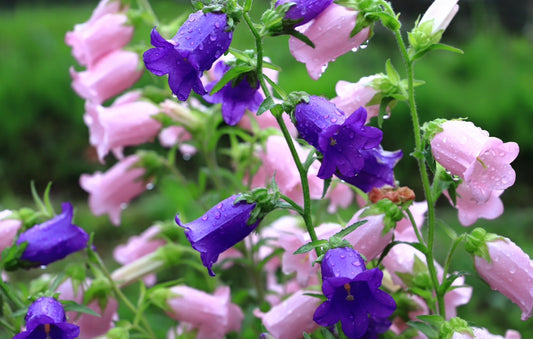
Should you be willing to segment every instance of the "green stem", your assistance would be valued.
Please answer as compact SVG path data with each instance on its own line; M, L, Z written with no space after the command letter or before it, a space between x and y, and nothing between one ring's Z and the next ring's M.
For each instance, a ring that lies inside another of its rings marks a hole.
M405 212L406 212L410 221L412 225L417 238L420 244L423 244L425 247L425 242L416 224L414 217L412 213L408 208Z
M464 239L464 235L457 237L453 243L447 256L445 262L443 270L443 277L446 277L448 272L449 272L449 268L451 263L451 259L455 251L458 246Z
M423 187L428 207L428 233L426 246L427 250L425 254L428 268L433 286L436 296L438 313L445 318L445 310L444 297L439 288L440 284L438 279L434 261L433 249L435 234L435 203L433 199L429 177L424 159L416 157ZM415 146L415 152L419 154L423 151L422 146L423 148L419 119L416 106L414 86L414 66L408 52L402 36L399 29L394 31L395 38L404 61L407 75L408 85L408 103L413 127ZM391 14L396 15L388 3L385 7Z

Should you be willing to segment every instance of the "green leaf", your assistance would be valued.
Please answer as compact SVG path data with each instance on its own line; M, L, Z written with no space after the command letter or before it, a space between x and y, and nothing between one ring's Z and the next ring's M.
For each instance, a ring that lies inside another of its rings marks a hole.
M237 66L232 68L226 72L223 76L216 84L213 88L210 93L210 95L212 95L220 90L227 84L231 81L236 78L240 75L254 70L254 67L249 65L245 65L241 66Z
M390 59L387 59L386 64L386 72L388 77L392 84L396 85L399 84L401 79L399 74L394 67Z
M293 254L301 254L306 253L316 248L322 247L328 244L328 241L326 240L319 240L315 241L305 244L296 250Z
M296 38L300 40L310 47L315 48L315 46L313 42L305 35L298 31L294 29L290 29L292 30L288 30L287 33Z
M61 302L63 305L66 313L67 312L71 311L75 312L89 314L94 316L101 317L98 313L86 306L81 304L79 304L71 300L62 300Z
M330 178L325 179L324 182L323 190L322 194L321 199L324 199L331 184L332 180L331 176Z
M271 96L269 96L262 102L257 111L256 115L259 116L265 112L272 109L276 104Z
M334 235L336 237L343 238L345 237L359 227L367 222L367 220L360 220L343 229Z

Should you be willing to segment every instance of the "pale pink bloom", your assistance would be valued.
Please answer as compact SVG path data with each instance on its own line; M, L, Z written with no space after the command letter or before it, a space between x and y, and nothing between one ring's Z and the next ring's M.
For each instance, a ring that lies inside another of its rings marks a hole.
M89 193L89 207L94 215L108 214L111 221L116 226L120 225L120 218L122 209L133 199L146 190L146 184L142 178L145 173L145 168L132 167L139 160L138 156L133 155L125 158L120 161L104 173L98 171L92 175L86 174L82 174L80 178L80 186Z
M270 334L277 339L295 339L302 338L304 332L310 333L317 329L319 325L313 321L313 315L316 309L321 302L321 299L311 296L305 295L306 291L300 290L295 293L281 303L271 308L269 312L263 313L258 310L253 312L257 317L262 319L263 324Z
M333 61L338 57L350 51L355 50L369 38L370 30L367 26L354 36L350 38L351 31L355 26L358 12L348 9L343 6L333 4L328 7L317 17L312 21L305 25L299 26L297 29L311 40L315 44L315 49L309 46L300 40L293 37L289 38L289 45L290 51L297 61L304 63L311 78L317 80L325 70L329 62Z
M501 190L492 190L488 200L481 203L477 201L471 190L469 185L465 183L460 183L456 190L457 195L456 198L456 207L458 210L458 219L462 226L471 226L476 222L478 218L482 218L491 220L500 216L503 212L504 208L503 203L500 198L500 195L505 191ZM445 192L445 196L449 197L449 193Z
M138 236L133 236L129 238L127 244L121 244L116 247L113 253L114 258L119 264L126 265L144 256L154 252L166 243L165 239L157 238L162 229L157 225L155 225L150 227ZM155 274L150 274L143 279L146 285L150 286L154 284L156 280Z
M85 105L86 112L84 116L84 120L89 129L90 137L90 144L96 148L99 160L102 164L106 155L111 150L118 159L123 159L123 148L127 146L133 146L140 145L153 140L159 132L162 124L152 117L160 111L157 106L147 101L140 100L133 95L127 95L128 100L121 100L117 99L110 107L106 107L87 101ZM134 91L140 95L140 92Z
M105 310L102 311L97 300L91 301L87 306L101 316L99 317L84 313L79 314L76 312L67 312L66 314L70 322L80 326L80 334L78 338L83 339L91 339L105 334L114 326L114 322L117 318L118 303L116 299L112 298L108 298L107 304ZM76 291L75 290L70 279L62 283L56 291L60 293L59 300L72 300L78 303L83 303L84 287L80 285Z
M161 112L166 114L170 117L176 122L190 130L194 130L200 126L203 122L199 116L192 111L187 107L185 103L179 102L170 99L166 99L159 105ZM196 105L201 107L194 107L199 110L206 107L199 104ZM192 99L190 103L191 105L194 101Z
M357 251L364 255L368 261L372 260L378 256L392 240L394 232L393 228L383 235L383 233L385 226L383 221L384 219L384 215L375 215L363 217L360 216L365 209L358 211L347 224L348 227L358 221L367 220L367 222L357 228L344 238L349 241Z
M524 251L508 238L498 238L498 239L486 242L491 260L491 264L481 257L475 256L475 267L480 276L489 284L491 288L498 291L509 298L512 302L518 305L522 311L522 321L531 317L533 310L533 263L530 258Z
M73 80L72 87L79 96L96 104L100 104L129 88L139 79L142 74L143 70L140 66L138 54L134 52L121 50L116 50L104 56L92 67L84 71L76 72L72 66L70 69L70 74Z
M240 330L242 321L244 317L240 307L230 302L230 287L220 287L212 294L211 294L183 285L173 287L169 290L178 296L166 300L170 308L167 313L170 317L184 323L188 323L194 328L198 329L197 339L223 339L227 333Z
M371 85L372 81L378 77L378 75L374 75L361 78L357 83L352 83L345 81L338 81L335 88L337 96L331 100L337 107L348 115L348 116L361 107L365 108L367 112L367 118L366 122L368 123L372 117L377 117L379 114L379 104L368 106L367 105L377 92Z
M16 235L22 224L21 220L15 219L9 219L9 216L13 213L9 210L5 210L0 212L0 253L6 248L11 246Z
M92 21L74 26L74 31L67 32L65 38L65 43L72 48L72 54L81 66L85 66L92 67L96 61L105 55L121 48L128 44L133 35L134 27L125 25L128 20L127 16L123 14L112 14L110 13Z
M245 114L238 124L242 128L252 132L255 131L253 127L256 123L259 128L263 130L269 128L273 128L277 130L280 130L279 126L275 118L270 111L267 111L262 114L258 116L255 114ZM284 114L283 119L291 136L294 138L296 138L298 134L297 130L295 126L288 115Z
M408 294L407 296L417 307L416 309L408 312L409 320L415 321L417 316L429 314L429 309L425 301L420 296L412 295ZM392 330L395 334L399 335L400 334L409 328L409 326L406 321L399 316L398 316L393 319L392 324L390 330ZM423 339L428 338L424 335L420 331L419 334L412 339Z
M453 334L452 339L520 339L521 337L520 333L516 331L512 330L506 330L505 337L498 335L491 334L487 329L481 328L473 327L473 336L467 332L459 332L461 333L456 332Z
M269 184L274 176L281 193L287 196L300 205L303 203L303 193L299 173L292 157L288 146L284 138L278 135L272 135L266 140L265 150L258 151L258 156L262 161L262 165L255 174L252 181L252 188L263 187ZM308 178L310 189L311 199L321 199L323 188L323 180L317 177L318 169L312 166L308 173ZM305 161L310 150L305 149L295 142L295 146L301 162Z
M184 143L192 139L192 135L182 126L173 125L163 129L159 135L159 141L162 146L170 148L177 145L181 153L186 156L189 157L197 153L197 148L190 144Z
M336 213L338 208L346 208L350 206L355 198L355 194L351 187L343 182L334 182L324 197L330 201L327 209L328 213L332 214Z
M470 122L464 121L446 121L441 126L443 130L435 135L431 143L431 150L436 161L452 174L461 177L469 186L475 200L480 203L486 202L491 196L492 190L503 190L514 184L515 178L515 172L509 164L518 156L519 146L514 142L503 143L499 138L489 137L488 133Z
M404 241L416 241L418 240L410 220L406 215L403 219L397 222L395 230L395 240ZM420 230L423 225L428 206L426 200L421 202L414 202L409 208L409 210L413 216L417 229Z
M472 295L472 291L473 291L471 287L463 287L459 288L455 288L447 292L444 297L446 317L448 319L453 318L457 316L457 307L463 305L467 304L470 300ZM464 285L465 281L464 277L458 277L452 284L452 286L460 286ZM442 270L440 266L437 266L438 271L439 279L442 279Z
M441 30L445 30L448 26L460 8L457 4L458 0L435 0L426 11L420 20L419 25L430 20L434 20L433 23L432 33L435 33Z
M92 23L95 21L108 14L115 14L119 12L124 10L122 7L121 1L113 0L101 0L93 11L90 18L86 23Z

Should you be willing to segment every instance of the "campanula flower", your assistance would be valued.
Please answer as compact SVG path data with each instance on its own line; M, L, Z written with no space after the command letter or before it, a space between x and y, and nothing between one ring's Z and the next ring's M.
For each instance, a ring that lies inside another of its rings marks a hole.
M193 248L200 253L203 264L208 270L211 276L215 275L212 270L212 266L217 260L219 255L242 240L252 232L260 222L260 219L251 225L247 224L252 212L257 205L254 203L250 204L244 201L234 202L240 195L234 195L222 201L211 209L203 216L189 223L185 224L179 219L179 215L176 216L175 221L181 227L185 228L186 236Z
M90 236L82 229L72 223L73 213L73 209L71 203L63 203L61 214L43 223L36 225L22 233L20 235L17 241L17 245L27 242L28 244L21 256L21 260L25 261L29 267L36 267L42 265L46 265L64 258L70 254L80 250L86 247Z
M417 26L419 26L426 22L433 21L432 26L432 33L434 34L441 30L445 30L448 26L460 8L457 4L458 0L435 0L428 8L420 20Z
M200 79L202 72L208 70L219 57L227 51L232 39L232 31L227 28L227 15L222 13L204 13L200 11L191 14L175 35L170 41L165 40L154 27L151 36L151 42L154 47L146 51L143 56L146 68L155 75L161 76L167 74L169 75L168 82L173 93L182 101L187 100L191 90L202 96L207 93Z
M225 122L229 125L234 126L240 121L244 114L246 109L256 112L264 98L258 90L259 86L259 82L255 76L250 73L231 81L220 90L212 95L204 95L204 99L208 102L213 104L218 103L222 103L222 114ZM217 79L206 86L206 90L210 91L222 77L222 76L232 68L221 60L215 66L214 72Z
M396 310L396 303L390 295L379 289L384 274L377 268L367 270L363 259L359 253L353 249L345 247L332 249L326 252L321 264L323 282L322 290L327 300L318 307L314 315L314 321L323 326L331 326L341 321L342 329L345 335L350 338L360 338L364 336L385 332L391 324L387 318Z
M337 82L335 88L337 96L330 101L347 114L355 111L360 107L365 107L367 114L367 122L373 117L377 117L379 114L379 104L367 106L368 104L378 91L371 86L373 80L377 78L377 74L372 76L362 77L357 83L352 83L342 80Z
M22 221L17 219L10 219L12 212L9 210L0 211L0 253L6 248L12 245L18 231L22 225Z
M471 226L480 218L482 218L490 220L498 218L504 212L504 206L500 197L504 190L492 190L488 200L481 203L478 203L475 198L469 185L463 182L456 188L456 202L455 206L458 211L458 218L461 225L466 226ZM448 197L449 197L448 191L443 193ZM454 202L450 199L449 199L450 203Z
M25 318L26 322L26 331L20 333L13 337L13 339L41 339L54 338L73 339L78 337L80 330L78 326L71 324L67 322L65 312L61 303L52 297L41 297L29 306L29 308Z
M278 0L275 5L276 7L284 4L290 2L294 3L285 14L284 20L289 22L287 23L293 27L302 25L310 21L316 17L326 9L330 5L333 3L333 0Z

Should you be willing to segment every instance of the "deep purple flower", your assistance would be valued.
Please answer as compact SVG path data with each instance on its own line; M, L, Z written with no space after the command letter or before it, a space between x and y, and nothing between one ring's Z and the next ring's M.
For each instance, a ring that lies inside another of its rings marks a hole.
M364 159L364 167L354 176L350 177L337 173L338 177L367 193L371 191L373 187L381 187L385 185L389 185L394 186L394 176L393 169L397 162L402 158L403 154L401 150L393 152L384 151L380 145L372 149L359 151Z
M222 114L225 122L229 125L234 126L240 121L244 114L246 109L253 111L257 110L264 98L258 90L259 86L259 82L256 77L252 79L250 75L245 74L234 82L232 80L219 91L212 95L205 95L204 99L210 103L222 103ZM226 72L230 70L230 66L221 61L215 65L215 74L217 81L212 82L206 86L206 90L210 91L222 77Z
M250 204L245 201L235 202L239 195L233 195L218 204L212 208L203 216L187 224L183 224L177 215L175 219L176 223L181 227L185 228L185 232L188 239L194 249L200 252L203 264L208 270L211 276L215 275L212 269L212 265L217 261L219 254L235 245L242 240L254 230L261 220L259 220L251 225L247 224L252 212L256 206L256 203Z
M375 127L365 126L366 116L366 110L361 107L348 117L333 104L325 98L310 95L308 104L303 101L296 105L294 114L296 121L296 125L301 137L323 154L322 164L318 173L318 177L325 179L329 178L334 174L350 177L357 175L365 166L365 160L362 151L377 147L382 139L382 131Z
M78 326L67 322L65 312L61 303L52 297L41 297L31 304L25 317L26 323L26 331L20 333L13 337L13 339L45 339L49 338L56 339L73 339L79 336L80 330Z
M72 223L73 213L73 209L71 203L63 203L61 214L41 224L36 225L22 233L20 235L17 241L17 245L27 242L28 244L20 259L25 262L25 267L35 267L48 264L59 260L74 252L78 251L86 247L90 236L82 229Z
M151 36L151 43L155 47L146 51L143 56L146 68L151 72L159 76L169 74L169 85L173 93L182 101L186 100L192 90L201 95L207 94L200 80L203 71L210 69L214 61L227 51L232 39L232 32L226 29L227 23L227 15L222 13L204 13L199 11L191 14L187 20L180 28L174 37L169 41L165 40L154 27Z
M327 300L318 307L314 315L314 321L323 326L331 326L340 321L345 335L350 338L377 338L377 333L385 332L390 324L386 319L396 310L396 303L390 295L379 289L384 274L377 268L367 270L362 257L357 251L351 248L333 248L326 253L321 264L323 282L322 289Z
M286 12L285 19L290 20L294 22L293 27L302 25L310 21L316 17L322 12L330 5L333 3L333 0L278 0L275 5L276 7L289 2L294 2L295 4L289 8L290 9Z

